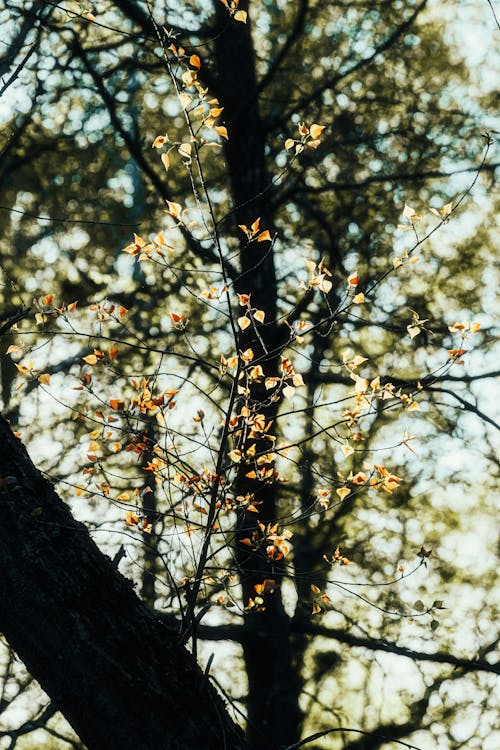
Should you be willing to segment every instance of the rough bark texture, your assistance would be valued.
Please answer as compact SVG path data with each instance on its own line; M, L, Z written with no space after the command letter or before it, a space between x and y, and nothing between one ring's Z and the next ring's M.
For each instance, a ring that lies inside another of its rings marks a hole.
M0 526L0 628L10 644L61 711L90 750L113 748L124 750L159 750L244 749L243 733L231 721L222 702L189 654L137 597L131 584L116 571L108 558L101 553L82 524L76 522L49 482L37 471L19 440L12 433L6 421L0 416L0 505L2 522Z

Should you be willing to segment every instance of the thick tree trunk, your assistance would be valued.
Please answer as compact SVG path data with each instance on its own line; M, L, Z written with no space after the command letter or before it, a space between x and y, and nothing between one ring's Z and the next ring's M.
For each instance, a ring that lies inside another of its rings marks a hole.
M255 357L252 364L260 364L266 376L280 376L281 356L289 337L289 330L277 321L277 286L273 252L269 242L248 242L237 225L249 225L260 216L262 230L266 229L273 233L273 218L269 211L269 190L271 182L266 166L265 137L259 111L254 51L250 23L228 22L228 14L220 0L214 0L219 33L215 34L215 83L230 139L224 144L234 210L234 233L241 238L240 264L241 274L235 284L237 292L251 295L251 306L265 312L264 325L256 324L258 336L252 325L240 334L238 345L241 351L251 348ZM277 581L274 593L265 595L265 611L245 613L248 626L241 640L248 680L247 712L248 718L247 737L251 750L272 750L292 744L299 739L302 717L299 706L301 654L294 654L294 643L290 631L290 619L284 609L281 593L283 566L267 558L265 551L256 553L238 542L240 537L250 537L260 522L267 525L277 521L278 484L267 481L249 480L245 474L254 467L251 463L241 462L235 489L236 495L252 494L260 513L242 513L238 524L245 531L237 536L238 566L245 604L257 595L255 587L268 578ZM271 399L262 382L254 382L250 385L249 404L251 409L264 416L266 423L274 425L280 401ZM264 436L247 440L242 452L255 442L258 454L273 450L274 444ZM249 3L244 0L237 7L247 11Z
M11 645L90 750L113 748L121 750L219 750L223 748L242 750L246 746L241 731L232 723L221 700L188 653L137 597L130 582L123 578L92 541L85 527L74 519L51 485L34 467L21 443L12 433L6 421L0 416L0 628Z

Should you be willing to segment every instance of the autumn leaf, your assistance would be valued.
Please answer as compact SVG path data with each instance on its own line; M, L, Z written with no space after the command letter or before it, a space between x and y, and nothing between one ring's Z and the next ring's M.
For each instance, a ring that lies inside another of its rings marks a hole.
M178 151L181 156L189 160L191 156L192 147L190 143L184 143L179 147Z
M157 136L154 140L152 144L153 149L154 148L161 148L164 144L168 142L168 140L166 136Z
M315 139L319 138L319 137L325 128L326 127L318 124L312 124L309 131L312 138Z
M237 321L239 326L240 326L241 330L245 330L247 328L251 325L251 320L246 316L240 316Z
M351 489L346 487L341 487L336 490L336 493L340 498L342 500L350 494L351 494Z
M196 68L199 69L201 68L201 61L198 55L194 54L189 58L189 62L191 66Z
M219 135L228 140L228 135L226 127L222 126L215 126L214 129Z
M167 200L166 202L168 206L168 213L173 217L177 219L179 218L182 212L182 206L178 203Z

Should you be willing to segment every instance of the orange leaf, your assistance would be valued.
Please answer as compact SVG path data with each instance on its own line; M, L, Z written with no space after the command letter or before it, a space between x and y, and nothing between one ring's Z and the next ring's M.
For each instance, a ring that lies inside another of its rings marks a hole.
M214 127L214 129L219 135L228 140L228 135L226 127L222 126L218 126Z

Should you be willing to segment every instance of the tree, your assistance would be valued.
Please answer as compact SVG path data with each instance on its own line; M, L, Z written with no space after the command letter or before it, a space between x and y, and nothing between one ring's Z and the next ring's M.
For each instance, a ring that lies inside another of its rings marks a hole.
M403 276L429 238L420 232L418 214L427 199L430 181L449 175L444 165L452 143L457 158L469 159L470 184L494 165L478 165L479 141L468 136L476 120L452 103L442 104L443 78L466 81L466 67L443 49L429 77L426 62L443 39L435 24L421 22L427 3L414 4L401 20L397 3L346 4L342 3L299 3L298 8L254 5L244 23L245 8L216 3L202 10L200 23L186 12L184 29L160 8L147 13L139 3L121 1L104 19L90 20L85 9L69 20L45 2L24 11L13 51L33 32L34 56L45 47L59 80L49 86L38 75L33 108L14 121L4 152L5 205L28 214L50 216L67 248L67 277L40 283L36 314L52 353L42 368L18 361L32 393L50 388L48 376L73 370L90 401L77 405L76 435L88 434L91 398L101 398L103 419L116 418L125 440L116 451L116 481L100 476L102 424L92 425L84 485L71 472L64 481L120 503L136 498L126 522L145 538L142 592L148 604L160 606L158 586L168 584L172 598L162 616L196 652L199 638L230 638L241 644L248 684L246 703L248 745L259 748L293 745L301 736L309 670L313 682L341 668L336 652L310 649L309 638L319 636L353 647L395 652L418 659L490 672L487 638L472 659L397 646L400 616L427 614L437 628L441 598L433 606L403 607L388 587L375 605L396 615L397 626L380 622L366 632L349 633L349 623L363 621L362 611L332 603L326 584L352 589L353 580L334 582L324 566L353 560L380 586L394 570L383 544L368 545L375 517L385 517L397 524L399 542L390 559L405 559L404 528L421 541L418 571L428 562L421 527L411 532L413 497L400 487L394 507L388 506L405 466L364 461L393 426L394 405L413 412L423 398L439 433L456 421L439 407L444 394L477 415L493 421L456 389L471 376L454 375L465 337L486 335L447 316L438 274L453 274L454 292L465 307L480 305L466 279L477 253L469 242L466 264L439 255L426 261L436 279ZM169 256L168 238L141 239L163 225L153 212L137 240L118 242L105 225L83 224L89 231L65 240L67 221L94 222L95 202L80 199L99 190L110 223L123 224L120 188L129 196L131 225L162 197L182 239L174 240L181 253ZM36 254L16 269L16 254L54 234L54 227L28 218L5 229L15 254L5 260L5 276L14 291L22 290ZM374 734L403 738L422 726L432 698L445 678L441 673L421 695L407 720L369 722ZM393 241L387 206L403 206L408 184L420 208L405 210L406 227L417 236L409 249L386 253ZM75 298L92 305L97 327L83 338L57 326L82 320L65 303ZM182 421L169 432L170 406L199 401L204 391L211 402L190 429ZM191 560L168 535L178 523L177 498L193 503L183 531L195 540ZM209 627L202 620L211 605L227 606L236 598L243 619ZM120 288L110 284L115 249L125 244L134 264ZM206 474L181 453L199 442L213 452L214 471ZM464 200L451 200L444 182L436 225L441 233ZM203 155L199 121L224 144L224 158ZM181 109L169 98L168 138L156 108L168 85L180 94ZM15 367L2 365L3 401L15 418L18 408L11 394ZM87 115L84 133L70 124L57 134L57 119L66 109L66 121L76 105ZM336 628L311 621L312 612L337 612L346 619ZM178 387L151 389L163 367L172 369ZM135 482L121 456L140 455L141 481ZM186 216L203 208L207 232L190 227ZM367 518L361 490L371 483L378 490ZM329 403L351 397L357 402L330 418ZM101 273L90 274L82 250L95 252ZM442 350L449 324L458 338L443 361ZM229 526L217 529L221 502L227 503ZM77 347L64 355L57 342L65 334ZM194 108L212 96L210 120ZM413 447L412 434L400 430L399 445ZM11 311L3 334L11 334L17 311ZM151 157L152 142L163 151L163 163ZM135 395L127 395L125 384L135 374ZM309 248L307 276L302 255L293 248ZM223 414L223 429L219 435L213 409ZM286 443L292 446L291 464L283 464ZM321 702L314 695L308 712L317 712ZM237 573L241 594L232 596ZM52 157L56 145L64 163ZM217 532L227 541L219 550ZM28 326L19 330L29 343Z

